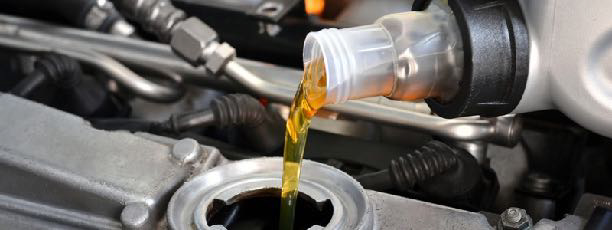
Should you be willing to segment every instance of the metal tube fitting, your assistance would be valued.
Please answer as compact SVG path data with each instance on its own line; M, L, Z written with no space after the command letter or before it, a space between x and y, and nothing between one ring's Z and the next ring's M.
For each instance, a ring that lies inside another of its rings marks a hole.
M95 2L90 8L85 15L82 23L84 27L90 29L109 33L122 36L128 37L133 36L135 32L135 28L124 19L117 11L112 3L106 0L95 0Z
M170 102L178 99L182 96L183 91L179 89L156 84L144 78L133 72L122 64L107 56L96 52L83 49L75 49L65 46L52 45L47 43L40 43L19 37L19 30L14 30L12 36L8 35L0 35L0 46L24 51L35 52L48 52L60 54L77 59L82 62L96 67L121 84L125 86L136 94L146 99L161 102Z
M175 8L169 0L114 0L114 3L123 15L139 23L144 29L146 31L153 33L161 40L165 42L170 41L172 30L177 23L185 19L185 14L182 10Z
M162 42L169 43L173 51L188 62L195 66L202 64L214 74L218 73L224 68L227 63L235 57L235 52L234 48L227 44L217 42L218 37L216 32L198 18L192 17L187 19L184 12L174 7L170 1L166 0L116 0L117 3L129 17L137 21L148 31L156 34Z

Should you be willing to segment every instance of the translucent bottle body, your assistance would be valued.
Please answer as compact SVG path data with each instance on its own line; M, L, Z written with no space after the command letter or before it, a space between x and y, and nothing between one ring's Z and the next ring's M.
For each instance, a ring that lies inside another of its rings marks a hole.
M399 100L411 100L433 98L443 101L450 99L456 93L463 69L463 53L461 37L453 15L439 7L433 5L428 11L400 13L384 16L371 25L342 29L327 29L310 33L305 40L303 57L305 64L316 58L324 58L327 75L327 93L326 104L373 96L383 96Z

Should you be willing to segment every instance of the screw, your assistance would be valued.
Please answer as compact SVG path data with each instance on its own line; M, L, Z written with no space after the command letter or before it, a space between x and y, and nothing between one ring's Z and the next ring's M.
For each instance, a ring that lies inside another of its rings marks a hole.
M510 207L501 214L501 218L498 223L497 229L504 230L523 230L530 229L532 225L531 218L527 214L525 210L514 207Z
M173 158L180 162L182 164L191 163L196 160L199 156L201 151L200 150L200 146L197 141L187 138L179 141L175 143L172 150L172 154Z
M143 203L131 203L126 206L122 211L120 217L121 221L126 229L139 229L143 228L149 217L149 209L147 205Z
M521 220L522 216L521 211L516 208L512 207L514 208L509 208L506 212L506 217L509 222L513 223L517 223Z

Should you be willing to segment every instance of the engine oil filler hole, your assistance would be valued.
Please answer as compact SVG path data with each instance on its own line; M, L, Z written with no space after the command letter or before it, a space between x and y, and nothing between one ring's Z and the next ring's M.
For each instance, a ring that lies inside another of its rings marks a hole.
M221 225L230 230L278 230L280 208L279 204L281 199L281 190L276 188L267 188L242 193L230 199L227 203L222 200L216 199L207 207L206 218L209 226ZM305 230L316 225L324 227L328 224L332 217L333 213L333 205L329 199L322 202L317 202L309 196L299 191L296 204L296 212L294 226L294 230Z

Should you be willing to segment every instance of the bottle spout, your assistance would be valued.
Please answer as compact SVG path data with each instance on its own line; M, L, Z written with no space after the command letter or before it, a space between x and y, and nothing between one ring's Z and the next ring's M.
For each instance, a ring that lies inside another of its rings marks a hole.
M305 40L303 57L305 66L322 58L327 76L327 86L326 104L339 103L352 99L384 95L388 95L393 87L395 50L391 39L380 25L370 25L345 29L325 29L317 32L309 33Z

